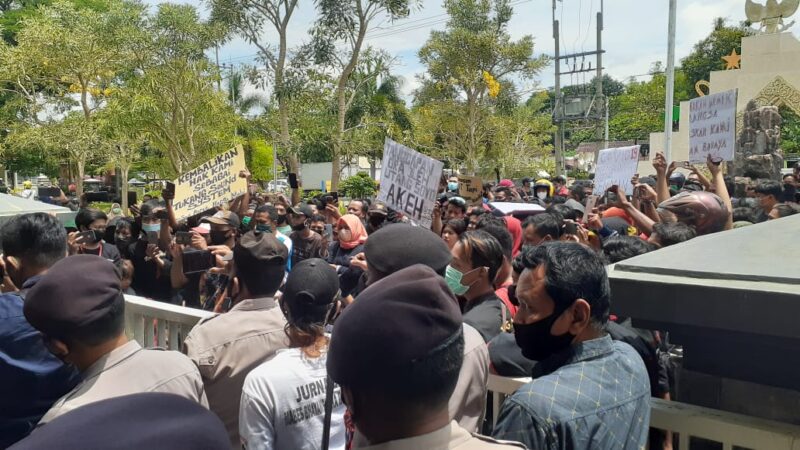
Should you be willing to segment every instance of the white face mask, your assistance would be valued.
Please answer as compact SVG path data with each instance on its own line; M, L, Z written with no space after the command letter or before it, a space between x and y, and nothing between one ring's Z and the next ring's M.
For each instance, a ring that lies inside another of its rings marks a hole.
M548 194L544 191L540 191L536 193L536 197L542 200L546 199L547 195Z

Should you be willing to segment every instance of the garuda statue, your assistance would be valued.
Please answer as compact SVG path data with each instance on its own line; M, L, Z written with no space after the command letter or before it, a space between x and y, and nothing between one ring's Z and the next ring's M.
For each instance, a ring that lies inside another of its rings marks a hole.
M766 5L762 5L751 0L746 0L745 10L748 20L754 24L760 22L760 32L765 33L779 33L784 31L791 27L795 22L793 21L787 24L785 24L783 19L790 17L797 11L800 6L800 0L767 0Z

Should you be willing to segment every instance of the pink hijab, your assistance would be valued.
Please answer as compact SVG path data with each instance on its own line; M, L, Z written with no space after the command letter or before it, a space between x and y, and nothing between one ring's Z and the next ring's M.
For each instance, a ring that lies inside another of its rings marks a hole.
M364 243L367 239L367 233L360 219L356 216L352 214L346 214L339 219L339 224L345 223L351 232L351 240L346 242L339 240L340 247L345 249L350 250Z

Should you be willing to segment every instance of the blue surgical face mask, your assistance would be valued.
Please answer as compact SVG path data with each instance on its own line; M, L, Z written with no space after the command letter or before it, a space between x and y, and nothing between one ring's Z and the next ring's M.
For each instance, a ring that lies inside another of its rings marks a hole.
M462 281L464 274L456 269L449 265L448 265L446 269L445 278L446 283L453 293L458 296L462 296L469 290L470 286L466 286L462 284Z
M142 224L142 230L146 232L160 232L161 224L159 223L155 223L157 224Z
M458 183L456 182L448 182L448 184L447 186L449 191L453 191L454 192L458 190Z

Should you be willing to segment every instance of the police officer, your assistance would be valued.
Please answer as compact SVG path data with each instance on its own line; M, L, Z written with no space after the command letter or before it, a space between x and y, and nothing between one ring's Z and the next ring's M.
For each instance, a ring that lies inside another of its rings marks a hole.
M366 243L364 257L370 283L374 283L388 275L415 264L422 264L429 267L438 274L443 277L452 257L445 242L429 230L404 224L392 224L384 227L373 235ZM478 431L483 421L486 403L489 368L489 351L481 334L473 327L465 323L463 327L464 333L464 357L457 385L449 403L450 417L470 432Z
M210 411L193 401L171 394L149 392L123 396L96 402L78 409L62 416L12 447L11 450L38 450L43 449L78 450L96 449L113 450L143 449L150 450L192 450L200 448L208 450L222 450L228 448L227 436L220 420Z
M240 448L239 429L239 413L242 388L245 378L250 371L289 345L284 330L286 320L273 296L281 285L288 256L288 249L270 232L251 231L243 235L233 250L234 272L231 290L234 305L230 311L202 321L192 329L184 342L184 351L200 370L208 397L210 407L222 420L226 427L233 448Z
M56 402L39 422L39 427L76 408L105 399L141 392L162 392L180 395L207 406L207 401L199 371L187 357L177 352L144 349L135 341L128 341L124 331L125 302L120 287L120 281L114 266L111 262L93 255L76 255L63 259L55 264L28 293L23 310L25 317L32 326L41 332L48 350L61 360L76 367L81 375L83 381Z
M346 308L338 320L330 343L327 367L330 378L341 387L342 398L349 408L357 433L353 447L375 450L384 449L490 449L516 446L472 434L450 419L448 401L456 386L463 358L464 339L461 313L456 299L440 276L427 266L416 265L397 272L373 284L361 294L356 302ZM392 320L378 320L387 316Z

